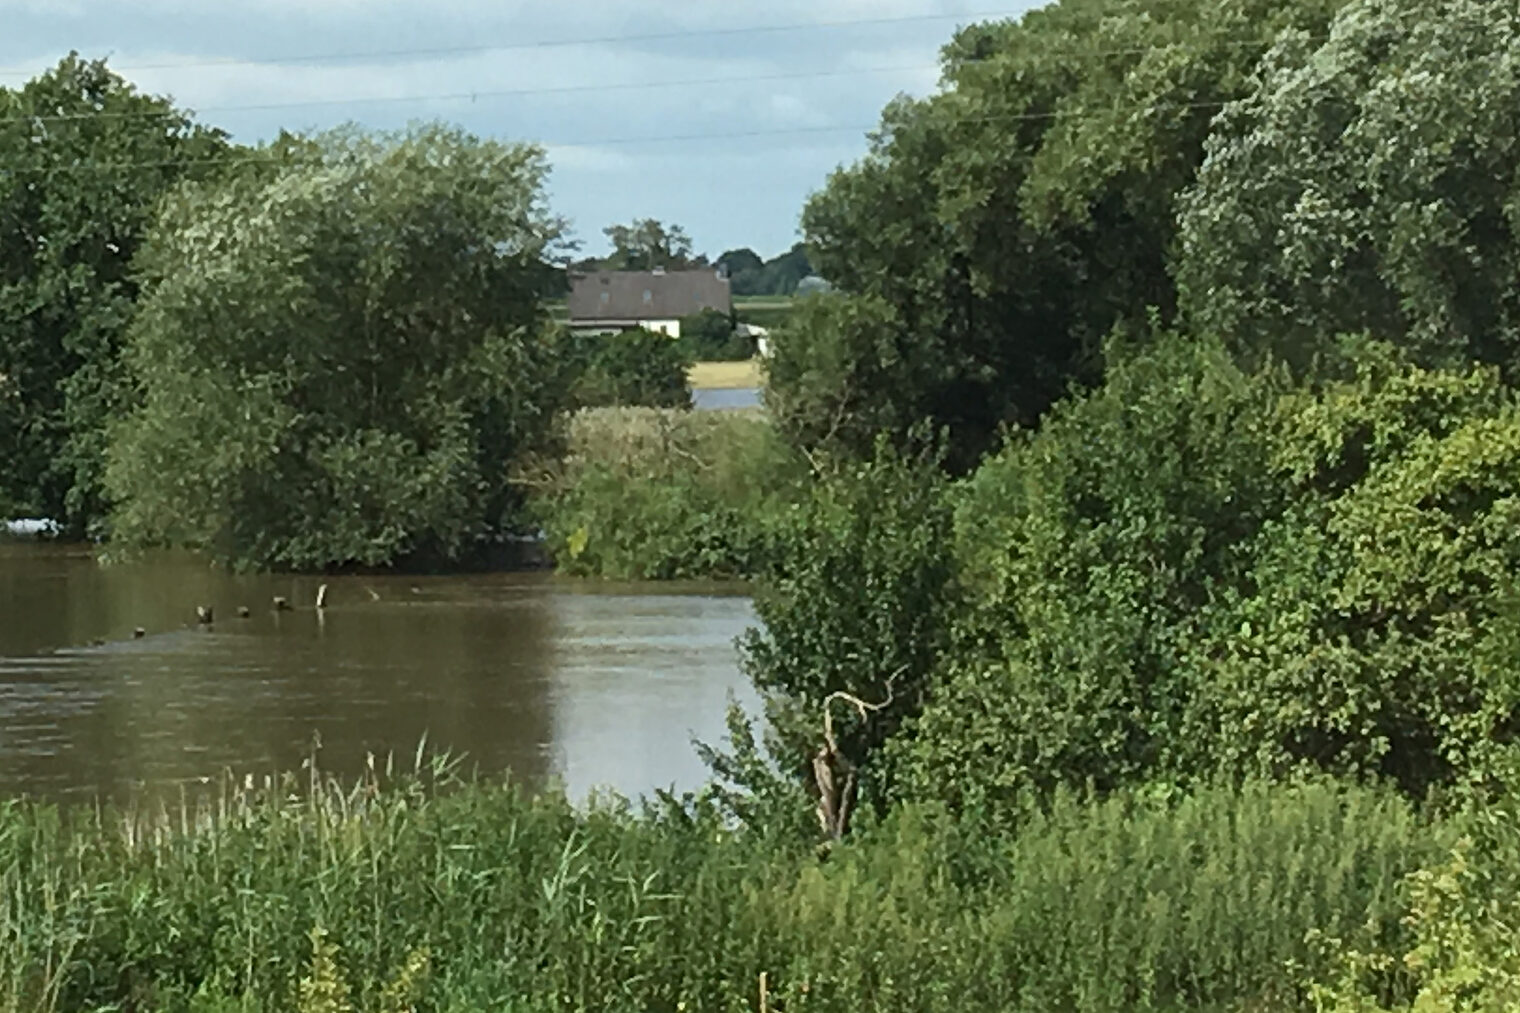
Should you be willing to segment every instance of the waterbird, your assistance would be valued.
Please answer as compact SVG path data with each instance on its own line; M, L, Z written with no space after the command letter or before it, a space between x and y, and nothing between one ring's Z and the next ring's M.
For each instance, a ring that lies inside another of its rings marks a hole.
M212 623L214 616L212 607L203 605L196 608L197 622L202 625L208 625Z
M317 594L315 607L319 610L325 609L327 591L328 585L325 583L319 586Z
M239 606L237 612L238 618L246 619L251 616L251 612L248 606Z
M282 596L275 596L273 599L273 607L275 611L286 611L291 609L288 599Z
M134 639L140 639L146 636L146 630L141 627L136 627L133 632Z

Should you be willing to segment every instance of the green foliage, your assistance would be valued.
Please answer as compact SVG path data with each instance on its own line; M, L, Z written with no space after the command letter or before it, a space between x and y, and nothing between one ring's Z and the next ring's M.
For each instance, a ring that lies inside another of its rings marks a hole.
M1270 444L1261 423L1285 385L1272 375L1247 376L1216 349L1172 340L1116 366L1103 389L1057 408L1038 433L1017 435L965 483L958 496L955 540L959 579L969 599L932 702L895 759L914 793L972 806L1046 793L1059 784L1111 787L1197 772L1181 757L1200 745L1188 740L1180 724L1196 692L1183 666L1205 609L1223 589L1249 583L1248 544L1265 519L1280 512L1286 494L1263 464ZM946 769L967 771L962 778L946 779Z
M939 799L959 807L1021 808L1063 784L1108 789L1127 784L1186 782L1220 773L1283 776L1306 769L1391 778L1417 798L1435 784L1487 786L1504 782L1520 708L1512 575L1520 561L1515 475L1520 474L1520 412L1491 373L1429 373L1370 346L1355 378L1294 390L1279 371L1244 373L1219 350L1172 340L1117 367L1102 390L1059 409L1036 435L1017 438L964 485L957 514L957 577L967 600L919 721L890 747L888 760L910 797ZM851 600L815 605L853 614Z
M798 299L785 325L773 333L766 369L767 383L766 404L787 440L800 447L816 447L857 459L869 459L880 432L907 433L919 419L936 415L934 405L923 401L922 376L943 374L949 365L928 359L938 347L931 338L920 341L900 328L894 309L883 300L865 296L829 296Z
M602 230L613 247L612 255L595 263L599 270L645 271L657 268L676 270L705 266L706 257L693 255L690 238L682 227L674 224L666 226L654 219L638 219L627 225L614 225Z
M1513 794L1474 806L1452 823L1461 834L1443 861L1430 863L1408 878L1409 910L1404 920L1409 930L1392 946L1359 948L1331 935L1327 942L1334 964L1310 989L1318 1013L1501 1013L1520 1005L1520 865L1520 809ZM1401 981L1404 995L1387 995L1389 979Z
M1316 979L1331 969L1307 938L1313 928L1366 949L1398 947L1399 881L1448 847L1447 831L1423 824L1389 794L1324 784L1208 791L1167 805L1128 796L1093 805L1063 798L1014 838L909 806L819 860L811 847L750 828L727 828L706 798L666 799L635 809L611 801L577 811L555 796L528 798L509 786L452 783L429 769L395 779L379 772L352 790L324 781L316 771L250 788L229 786L180 812L56 810L15 803L0 807L0 1007L8 1010L149 1009L177 1013L274 1013L286 1010L679 1010L747 1008L765 971L775 1008L841 1011L895 1010L1101 1013L1291 1007L1300 975Z
M861 721L840 707L836 727L840 750L858 765L919 708L928 677L946 643L946 634L956 603L949 587L954 568L945 485L931 454L908 458L881 444L877 458L868 464L848 464L825 474L799 502L783 514L774 531L775 545L755 607L764 629L751 631L743 640L744 664L757 687L769 697L771 720L778 736L777 752L797 775L822 741L822 702L831 692L845 691L872 703L890 700L890 705ZM866 798L883 802L889 793L868 770Z
M741 361L753 358L757 351L754 338L737 333L734 318L731 314L705 308L698 314L682 318L680 322L681 343L689 350L690 357L695 361Z
M1335 333L1369 330L1429 364L1481 360L1515 370L1520 360L1520 171L1520 11L1479 0L1357 0L1338 13L1327 38L1287 34L1269 54L1248 94L1225 109L1214 126L1204 170L1182 204L1182 249L1178 269L1194 324L1230 338L1244 354L1276 349L1302 366Z
M783 445L762 415L739 412L691 412L637 408L583 410L570 418L566 457L541 478L532 504L559 570L566 573L628 579L746 577L761 571L767 557L769 520L802 494L806 479L806 463Z
M147 287L125 354L138 392L138 405L113 434L106 484L117 501L112 532L123 544L190 544L238 565L314 568L346 563L385 564L418 554L454 559L512 524L519 494L507 481L510 461L540 444L564 392L564 358L538 307L544 255L557 241L561 225L542 208L544 164L538 149L486 142L440 126L396 136L328 135L315 143L322 153L276 173L179 190L167 202L152 239L137 261Z
M86 61L71 53L54 68L12 91L0 88L0 382L0 499L24 515L54 518L77 534L102 519L101 470L107 423L121 413L125 399L119 359L123 334L134 315L138 287L131 268L162 195L182 180L220 173L229 149L222 132L199 126L167 99L142 94L98 61Z
M692 404L687 372L694 360L688 344L661 333L638 328L607 335L585 335L572 338L574 368L579 372L572 393L572 404L581 407L616 406L641 406L687 408Z
M763 295L791 295L796 291L800 281L813 272L804 244L798 242L787 252L764 263L752 250L744 249L726 252L716 263L728 268L733 294L740 296Z
M924 417L952 430L952 468L970 468L1007 422L1031 425L1074 384L1093 385L1102 379L1101 344L1114 331L1142 330L1153 307L1168 320L1177 302L1167 260L1176 240L1175 201L1195 176L1217 104L1248 94L1255 63L1284 29L1321 33L1340 0L1229 0L1149 0L1120 4L1099 0L1061 0L1012 22L969 27L944 50L942 90L923 100L899 98L887 107L866 158L834 175L806 207L802 222L814 265L854 305L798 324L790 340L803 347L823 345L809 369L775 378L771 390L797 402L787 387L850 391L844 419L901 436ZM868 452L869 446L825 412L795 430L805 439L843 438L843 449Z

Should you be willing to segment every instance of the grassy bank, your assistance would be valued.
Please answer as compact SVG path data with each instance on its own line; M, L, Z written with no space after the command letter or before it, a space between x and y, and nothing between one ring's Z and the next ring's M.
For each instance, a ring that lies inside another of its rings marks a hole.
M759 360L697 362L688 371L689 385L694 389L732 389L759 388L763 383L763 374Z
M573 809L557 796L531 798L506 785L450 784L429 771L393 781L379 775L349 790L305 776L256 788L228 787L212 801L177 812L123 814L11 804L0 809L0 1009L17 1010L277 1011L378 1010L737 1010L757 1008L757 981L765 973L772 1011L1258 1010L1303 1008L1303 981L1328 970L1314 930L1372 946L1398 940L1404 875L1440 852L1449 831L1423 822L1391 794L1326 784L1209 792L1168 806L1123 796L1096 805L1064 800L1009 839L907 808L821 858L809 841L726 827L718 812L699 802Z

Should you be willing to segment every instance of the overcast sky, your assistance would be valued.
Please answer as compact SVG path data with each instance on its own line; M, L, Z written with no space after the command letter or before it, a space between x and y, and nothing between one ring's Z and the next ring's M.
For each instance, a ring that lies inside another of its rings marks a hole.
M698 249L712 255L744 245L770 257L795 242L801 204L835 166L858 158L885 102L899 92L922 95L935 88L937 51L960 23L1018 14L1036 4L1028 0L783 0L749 5L699 0L430 0L0 0L0 82L14 85L75 49L87 57L105 56L117 70L149 92L166 93L240 140L253 142L284 128L320 128L348 121L389 129L416 119L443 118L483 135L544 143L552 162L551 199L592 253L603 250L603 226L647 216L686 226Z

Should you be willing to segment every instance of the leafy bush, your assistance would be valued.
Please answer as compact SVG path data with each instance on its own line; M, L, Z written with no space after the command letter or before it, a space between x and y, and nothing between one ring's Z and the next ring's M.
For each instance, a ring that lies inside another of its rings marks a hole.
M1433 862L1408 877L1407 933L1393 945L1364 950L1331 935L1326 949L1334 956L1331 969L1310 987L1317 1013L1501 1013L1520 1007L1520 834L1520 810L1513 795L1474 807L1453 823L1462 834L1443 861ZM1390 979L1403 986L1393 995L1387 986Z
M769 518L800 492L806 473L805 461L782 445L763 415L745 412L689 412L667 409L623 408L583 410L570 418L567 456L546 469L532 503L558 568L566 573L624 578L748 577L760 571L767 556Z
M1218 772L1283 776L1305 769L1390 777L1416 797L1435 784L1491 784L1508 768L1520 709L1512 576L1520 562L1520 411L1491 372L1442 373L1413 368L1375 346L1364 347L1356 378L1295 391L1278 372L1244 373L1210 346L1169 341L1115 369L1103 389L1058 410L1037 435L1019 437L964 485L957 519L958 575L970 603L939 666L922 716L889 752L909 795L968 807L1021 805L1063 784L1099 787L1208 778ZM812 607L852 615L858 604L840 595Z
M687 372L693 360L688 350L682 343L663 334L642 329L634 329L610 335L586 335L574 339L578 367L581 371L573 392L573 403L581 407L620 406L689 407L691 403Z
M680 320L681 341L694 361L741 361L753 358L757 351L754 338L737 332L732 315L705 308L701 313Z
M426 768L395 780L380 772L349 790L309 773L249 789L231 786L180 813L60 811L14 803L0 807L0 1007L17 1010L148 1009L179 1013L432 1009L444 1010L745 1009L764 971L776 1008L842 1011L887 1010L1114 1013L1139 1010L1279 1008L1292 1001L1300 974L1316 979L1330 969L1306 940L1314 928L1367 948L1397 946L1398 883L1448 844L1389 794L1333 785L1215 790L1167 804L1120 797L1094 806L1066 798L1014 838L907 807L819 861L811 847L752 828L727 828L704 798L573 809L557 796L530 798L505 785L455 783Z
M519 493L507 483L509 462L541 443L563 394L561 358L538 308L545 252L554 246L561 226L542 210L543 158L537 149L482 141L438 126L399 136L328 135L307 158L280 172L175 192L138 262L147 290L125 354L140 395L136 408L113 432L106 484L116 500L112 532L125 545L188 544L236 565L297 568L387 564L417 553L454 559L513 524Z
M864 721L840 712L838 744L847 758L857 765L919 708L929 674L939 657L955 604L949 584L954 572L946 485L931 453L909 458L893 451L883 442L870 463L843 465L823 477L785 513L774 531L775 549L754 605L764 627L750 632L743 641L745 667L757 687L769 698L771 723L780 735L780 749L800 774L810 753L821 745L821 706L830 693L842 690L872 703L891 702ZM867 780L867 797L883 801L886 788Z

